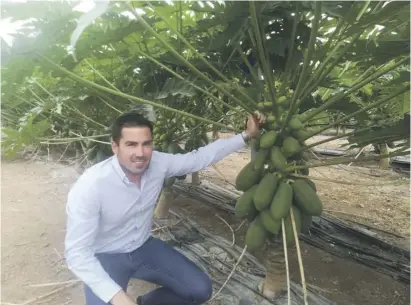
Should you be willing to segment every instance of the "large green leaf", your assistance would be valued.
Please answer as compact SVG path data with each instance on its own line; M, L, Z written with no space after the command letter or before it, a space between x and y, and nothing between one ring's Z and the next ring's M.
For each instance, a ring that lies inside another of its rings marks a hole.
M346 145L352 147L359 147L371 144L381 144L393 141L404 141L410 138L410 128L409 124L406 124L406 119L402 119L395 122L389 122L383 126L376 126L373 131L368 130L363 132L359 132L347 138L348 142Z
M181 97L192 97L196 95L195 89L186 82L175 78L168 78L165 83L162 89L159 93L155 98L158 99L162 99L168 97L169 95Z
M24 148L30 145L36 144L39 142L37 138L40 136L43 136L47 129L49 129L50 125L49 121L47 119L39 120L35 123L34 121L37 115L35 111L29 113L26 117L20 119L20 126L18 130L13 129L9 128L2 128L2 145L3 155L7 158L13 158L20 151Z
M76 58L75 53L76 44L83 31L98 18L106 12L109 7L109 1L107 0L103 0L105 1L100 1L95 3L94 8L89 11L81 16L78 21L76 29L72 32L70 39L70 44L69 46L74 57L75 58Z
M349 61L360 61L362 65L366 66L375 65L380 65L385 63L400 56L405 56L410 54L410 44L409 40L385 41L378 40L378 46L375 42L367 40L358 40L355 44L347 53L345 59Z

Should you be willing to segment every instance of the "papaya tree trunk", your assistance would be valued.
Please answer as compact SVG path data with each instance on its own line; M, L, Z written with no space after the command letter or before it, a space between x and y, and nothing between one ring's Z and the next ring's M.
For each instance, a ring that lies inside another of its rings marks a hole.
M81 164L82 159L81 157L83 153L81 149L81 147L76 146L75 155L75 165L77 169Z
M200 177L199 176L199 172L194 172L196 173L192 173L192 185L200 185L201 183Z
M339 124L336 128L336 135L338 136L340 133L340 128Z
M215 141L219 139L219 135L218 130L219 129L213 128L212 133L212 140Z
M173 198L171 189L168 187L164 187L162 191L154 212L154 217L160 219L164 218L168 218L169 214L169 211Z
M388 169L390 166L390 158L387 157L380 160L380 167L384 169ZM380 154L384 155L389 153L388 150L387 144L385 142L384 144L380 144L379 147Z
M276 243L274 248L272 249L264 260L266 271L265 278L260 282L258 286L258 290L265 296L270 299L274 298L280 293L287 290L286 268L283 247L280 243Z

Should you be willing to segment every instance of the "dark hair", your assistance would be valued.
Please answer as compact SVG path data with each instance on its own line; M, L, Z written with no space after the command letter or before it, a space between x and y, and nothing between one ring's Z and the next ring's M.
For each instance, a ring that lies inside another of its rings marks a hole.
M113 141L118 144L119 141L121 137L121 133L123 128L126 127L148 127L150 130L152 134L153 132L153 126L152 122L139 113L138 112L132 111L133 112L128 112L121 115L116 119L112 126L111 136Z

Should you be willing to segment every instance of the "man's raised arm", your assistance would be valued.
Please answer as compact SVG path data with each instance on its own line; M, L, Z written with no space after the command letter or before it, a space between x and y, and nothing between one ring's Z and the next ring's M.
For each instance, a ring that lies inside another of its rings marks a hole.
M245 143L240 133L228 139L220 139L210 144L199 148L198 150L183 154L163 154L166 161L166 177L179 176L199 171L206 168L211 165L216 163L232 153L244 147Z
M232 153L244 147L246 143L245 138L254 138L260 134L259 125L263 122L263 118L259 114L257 118L250 115L247 122L247 129L242 134L238 134L228 139L220 139L212 143L202 147L195 151L183 154L178 154L174 155L170 154L163 154L166 164L166 177L180 176L191 173L196 172L216 163Z

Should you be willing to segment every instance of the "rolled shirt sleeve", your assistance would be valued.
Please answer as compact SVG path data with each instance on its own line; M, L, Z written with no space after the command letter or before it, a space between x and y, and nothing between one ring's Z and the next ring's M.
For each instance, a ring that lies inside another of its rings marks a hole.
M83 186L79 180L69 193L66 208L67 225L66 229L65 246L65 257L68 268L82 281L102 300L107 303L111 300L116 293L122 289L108 274L95 256L93 245L98 229L99 224L100 206L95 188L84 183Z

